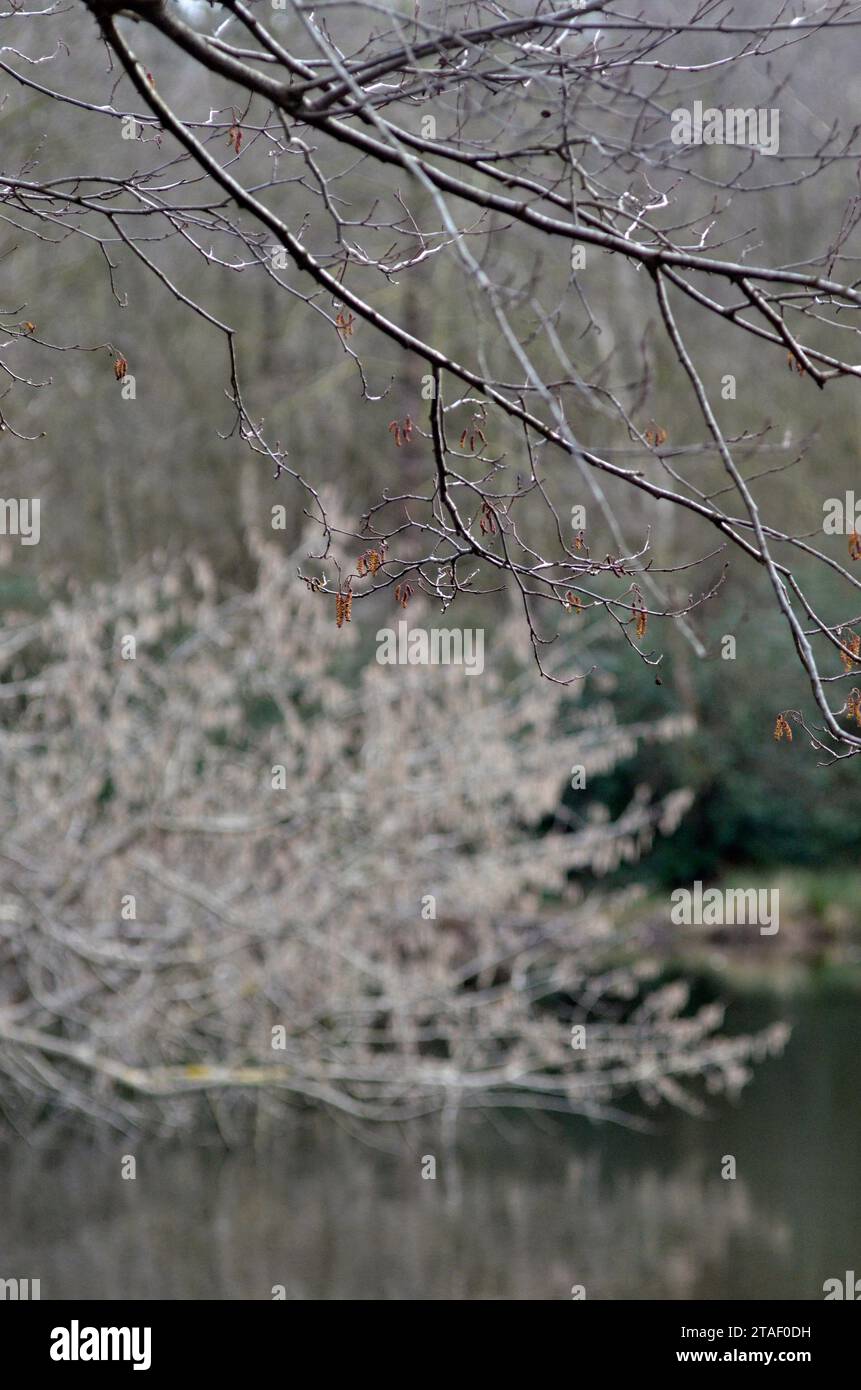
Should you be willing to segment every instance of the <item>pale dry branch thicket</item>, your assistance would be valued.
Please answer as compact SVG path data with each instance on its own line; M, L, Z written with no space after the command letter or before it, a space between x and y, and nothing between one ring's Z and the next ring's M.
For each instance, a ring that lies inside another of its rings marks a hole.
M713 1091L741 1088L753 1058L783 1044L780 1029L754 1039L725 1036L719 1007L690 1010L684 984L663 984L617 928L613 895L582 892L577 871L605 871L647 852L655 834L672 832L690 801L683 789L659 801L641 791L616 820L598 809L572 826L553 820L572 764L606 770L646 738L674 738L684 727L678 719L630 729L616 724L609 695L588 704L569 690L535 681L517 659L517 620L492 635L494 661L478 678L458 669L361 664L357 625L337 631L321 605L307 602L279 546L258 536L259 583L253 592L224 596L206 564L191 559L53 602L44 617L4 629L0 742L3 770L0 882L0 1105L6 1120L22 1132L57 1110L121 1128L183 1133L211 1116L227 1134L276 1123L289 1104L311 1101L357 1120L394 1120L469 1107L518 1106L607 1115L624 1096L695 1104L703 1079ZM586 1048L572 1048L570 1026L586 1023Z

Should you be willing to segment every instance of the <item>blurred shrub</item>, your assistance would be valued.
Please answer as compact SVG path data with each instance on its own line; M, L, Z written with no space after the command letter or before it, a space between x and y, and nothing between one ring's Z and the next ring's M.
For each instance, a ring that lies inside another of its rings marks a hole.
M554 813L573 764L607 772L645 737L664 740L679 733L678 719L620 728L606 698L589 705L521 668L504 624L494 635L485 674L472 678L457 668L383 667L373 661L345 680L360 619L336 629L332 597L306 592L280 548L250 536L260 572L253 592L224 595L207 563L194 559L85 591L4 632L0 743L5 771L0 840L0 1090L5 1115L20 1130L59 1110L117 1126L179 1132L214 1117L224 1133L279 1118L288 1102L308 1101L366 1120L391 1120L467 1106L523 1105L601 1115L620 1094L691 1105L701 1077L716 1091L742 1087L751 1057L782 1044L780 1029L755 1040L722 1036L719 1007L692 1008L684 983L663 984L619 934L610 895L584 895L570 877L609 872L649 850L657 833L673 833L691 798L676 786L655 799L638 790L612 815L596 800L568 834ZM568 1027L579 1019L587 1025L587 1046L573 1048Z

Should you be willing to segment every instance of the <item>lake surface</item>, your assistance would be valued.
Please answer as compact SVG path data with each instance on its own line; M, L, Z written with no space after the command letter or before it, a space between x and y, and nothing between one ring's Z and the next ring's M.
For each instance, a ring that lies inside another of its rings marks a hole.
M455 1158L438 1142L399 1131L380 1135L375 1148L326 1119L299 1120L290 1136L259 1153L142 1142L72 1143L50 1153L17 1142L0 1149L0 1277L40 1278L43 1299L270 1299L273 1285L283 1285L288 1299L570 1299L572 1285L585 1285L587 1299L821 1299L824 1279L861 1269L861 1000L858 996L809 994L792 1002L756 1006L756 1018L786 1017L795 1030L784 1058L764 1063L738 1103L714 1102L707 1120L661 1111L652 1135L584 1121L472 1120L461 1136ZM137 1156L137 1179L120 1180L122 1153ZM738 1177L732 1182L720 1177L722 1155L735 1155ZM421 1179L421 1157L437 1155L437 1179ZM729 1012L728 1022L748 1027L750 1005Z

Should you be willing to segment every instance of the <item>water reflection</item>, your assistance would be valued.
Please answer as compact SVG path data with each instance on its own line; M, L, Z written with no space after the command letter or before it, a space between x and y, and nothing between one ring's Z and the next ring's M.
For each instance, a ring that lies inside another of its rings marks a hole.
M471 1126L461 1137L456 1163L433 1139L389 1134L390 1153L371 1147L327 1121L309 1120L264 1154L230 1153L144 1143L35 1152L18 1143L0 1152L0 1277L41 1278L43 1298L269 1299L273 1285L285 1285L288 1298L567 1299L573 1284L585 1284L588 1298L821 1298L823 1280L861 1266L861 1123L858 1106L859 1001L822 997L782 1009L796 1029L785 1058L767 1064L738 1106L718 1105L706 1121L665 1113L652 1136L582 1123L539 1125L523 1119ZM120 1180L121 1153L137 1153L137 1179ZM421 1154L437 1154L438 1180L421 1180ZM737 1159L737 1180L721 1180L721 1158L730 1153Z

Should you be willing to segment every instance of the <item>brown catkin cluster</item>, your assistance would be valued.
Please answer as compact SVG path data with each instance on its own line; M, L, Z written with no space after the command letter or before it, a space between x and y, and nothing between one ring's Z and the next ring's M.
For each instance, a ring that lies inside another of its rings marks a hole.
M861 691L857 688L853 688L847 697L846 714L848 718L854 718L857 725L861 726Z
M401 447L403 443L409 443L412 437L414 427L410 416L407 416L402 425L396 420L389 422L388 429L393 436L396 447Z
M861 653L861 636L851 632L847 632L842 640L845 650L841 649L840 655L842 664L845 671L849 672L859 660Z
M665 443L668 438L668 434L667 430L651 421L649 425L644 432L644 437L647 443L652 447L659 447Z
M793 738L791 726L785 716L782 713L778 715L774 731L774 739L781 742L785 737L787 741L791 742Z
M345 621L348 623L351 621L351 615L353 595L351 591L348 589L343 592L339 591L336 595L336 626L340 629Z
M356 565L357 573L361 578L367 574L375 575L383 563L381 554L376 550L371 550L359 556Z

